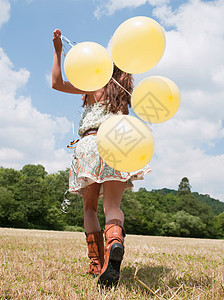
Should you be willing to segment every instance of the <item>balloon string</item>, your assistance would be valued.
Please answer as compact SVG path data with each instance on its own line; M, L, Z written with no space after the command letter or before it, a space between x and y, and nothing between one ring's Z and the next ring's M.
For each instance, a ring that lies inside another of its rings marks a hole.
M76 42L72 42L67 38L65 36L61 35L61 39L64 47L65 47L64 42L65 42L71 46L72 48L74 45L75 44L79 44ZM65 58L66 55L64 49L62 49L62 52Z
M93 94L95 103L97 103L97 100L95 94Z
M130 92L126 90L123 86L112 77L112 80L117 84L131 96L132 96Z
M62 41L66 41L64 42L68 43L71 47L75 46L72 44L79 44L76 42L72 42L67 38L65 36L61 35L61 36ZM112 77L112 80L118 85L131 96L132 96L130 92L126 90L123 86ZM64 50L62 50L62 51L64 55L65 56L66 56ZM95 96L94 94L94 98L96 102Z
M74 45L73 44L79 44L77 42L71 42L69 39L62 35L61 35L61 39L70 45L72 48ZM72 44L72 43L74 43Z

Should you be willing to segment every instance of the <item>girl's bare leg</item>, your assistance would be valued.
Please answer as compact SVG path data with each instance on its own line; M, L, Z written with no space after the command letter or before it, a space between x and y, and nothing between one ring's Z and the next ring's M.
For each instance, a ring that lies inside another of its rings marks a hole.
M101 230L99 222L97 215L98 201L100 186L101 185L97 183L93 183L85 188L84 190L83 188L83 198L84 218L84 228L86 233L88 233L97 232Z
M121 225L123 226L124 220L124 215L121 209L120 208L121 201L126 182L114 181L103 182L103 193L104 197L103 201L103 205L105 216L105 220L106 224L111 224L109 223L113 220L119 220Z

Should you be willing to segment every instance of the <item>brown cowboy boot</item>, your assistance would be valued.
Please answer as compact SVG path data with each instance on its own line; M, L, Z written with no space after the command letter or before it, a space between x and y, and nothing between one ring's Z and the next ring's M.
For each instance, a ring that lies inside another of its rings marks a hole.
M105 231L104 229L105 238L105 242L106 242L104 250L104 265L101 271L101 274L98 281L98 284L103 285L110 287L113 285L116 286L118 282L119 278L121 261L122 261L124 253L124 240L125 234L124 229L121 225L117 225L120 223L119 220L113 220L115 224L109 224L105 225Z
M88 255L91 260L89 271L86 273L88 273L94 276L94 277L99 275L103 266L104 262L104 247L103 232L101 231L97 232L95 232L86 234L86 241L88 245Z

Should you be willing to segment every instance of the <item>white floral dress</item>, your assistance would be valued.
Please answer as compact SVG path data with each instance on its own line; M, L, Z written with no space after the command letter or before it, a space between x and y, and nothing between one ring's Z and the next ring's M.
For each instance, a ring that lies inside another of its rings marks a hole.
M115 180L118 181L126 182L126 189L131 189L133 186L132 180L142 180L144 175L152 171L148 164L143 169L133 172L122 172L114 169L107 164L104 161L99 154L96 142L96 135L88 135L83 137L84 132L90 129L97 128L107 119L114 114L107 110L105 105L101 102L98 102L93 104L87 104L84 109L79 125L78 133L82 138L76 145L74 152L69 179L69 192L75 194L82 194L82 189L95 182L100 183L101 185L99 196L103 196L103 182Z

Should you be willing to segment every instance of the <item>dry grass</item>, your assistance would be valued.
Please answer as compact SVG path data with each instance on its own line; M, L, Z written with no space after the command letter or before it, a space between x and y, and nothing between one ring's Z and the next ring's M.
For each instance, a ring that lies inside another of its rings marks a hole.
M125 240L126 252L122 266L119 286L115 289L98 291L96 283L97 279L85 274L89 262L87 256L85 238L83 233L41 231L33 230L0 229L0 299L95 299L211 299L224 299L224 241L218 240L211 240L189 239L141 236L127 236Z

